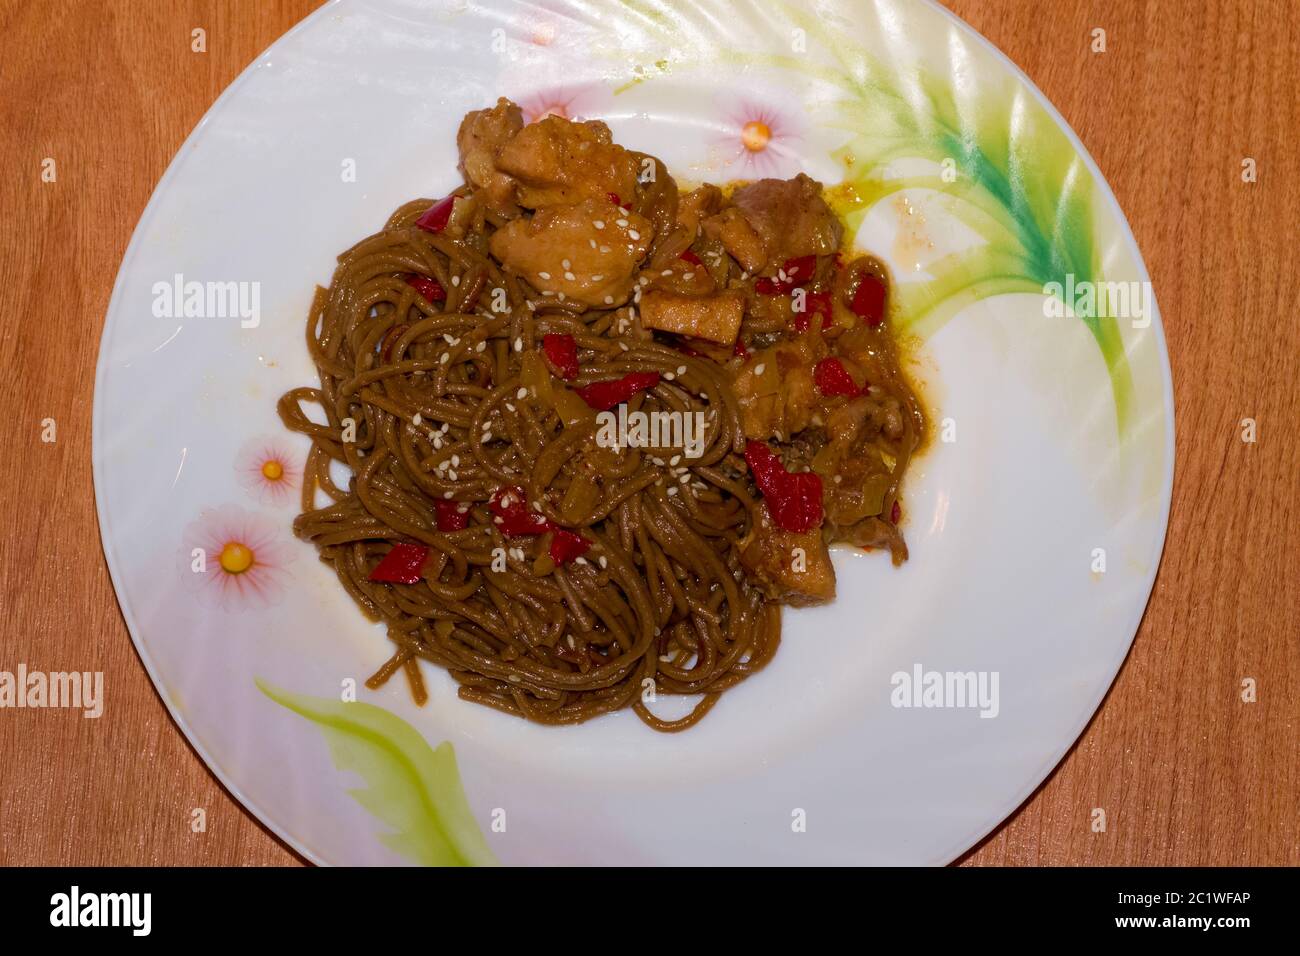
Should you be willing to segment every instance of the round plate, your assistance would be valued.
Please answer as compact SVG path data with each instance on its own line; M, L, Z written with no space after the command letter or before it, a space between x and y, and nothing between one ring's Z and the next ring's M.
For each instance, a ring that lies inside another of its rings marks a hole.
M94 473L104 548L132 639L175 720L230 792L307 859L331 863L947 863L975 843L1033 791L1087 724L1124 659L1146 604L1163 544L1172 481L1173 417L1168 359L1147 273L1120 209L1084 147L1033 85L990 45L939 6L921 2L599 3L558 0L481 7L454 0L340 0L325 6L280 40L225 92L179 152L142 216L117 278L101 347L95 404ZM678 179L724 181L807 172L826 183L863 249L885 258L897 279L897 326L915 342L915 369L935 421L935 438L903 489L910 562L896 569L883 554L838 553L839 599L824 608L785 611L783 643L772 665L728 694L700 725L680 735L657 735L627 713L568 728L538 727L458 699L446 673L425 667L432 700L416 709L400 680L374 693L359 685L392 651L380 628L364 619L327 568L291 532L305 443L280 427L274 403L287 388L316 382L302 328L315 283L328 284L336 254L377 229L403 200L442 195L458 183L454 135L463 113L511 96L531 118L551 111L608 121L620 143L663 157ZM252 572L232 576L217 558L231 540L254 552ZM266 461L285 464L279 481L265 478Z

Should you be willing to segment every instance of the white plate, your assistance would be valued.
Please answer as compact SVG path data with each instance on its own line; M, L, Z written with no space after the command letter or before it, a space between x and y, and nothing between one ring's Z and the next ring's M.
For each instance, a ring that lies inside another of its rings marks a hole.
M1163 543L1172 482L1173 414L1167 355L1145 268L1118 205L1081 144L1035 87L988 43L936 5L898 1L797 3L500 3L340 0L319 10L272 47L225 92L180 151L143 214L116 281L101 348L95 407L94 471L104 548L133 641L177 723L232 793L297 851L318 862L360 864L485 858L469 813L502 863L946 863L967 849L1016 807L1056 764L1093 714L1126 654L1148 598ZM785 638L774 662L684 735L656 735L627 713L572 728L538 727L459 700L446 673L425 668L433 700L417 710L399 682L359 698L376 706L305 719L267 698L254 681L333 701L390 655L389 644L289 529L296 502L256 478L268 454L300 465L305 443L281 429L274 402L286 388L315 381L302 330L314 283L328 283L335 257L410 197L441 195L456 184L454 136L459 117L505 93L535 113L551 108L608 119L619 142L662 156L679 178L721 180L808 171L856 201L857 245L886 257L899 280L903 323L920 340L918 372L942 433L904 488L911 562L896 570L883 555L839 555L840 596L831 607L785 613ZM969 707L897 707L897 672L996 673L996 717ZM258 284L259 319L183 316L162 290L180 274L186 282ZM256 550L256 588L222 587L229 575L191 571L193 552L238 539ZM1141 295L1092 319L1078 297L1068 315L1051 315L1068 272L1075 282L1135 283ZM435 760L425 744L453 744L468 803L458 811L444 749ZM738 139L746 122L766 122L769 148L750 154ZM368 738L319 721L375 722Z

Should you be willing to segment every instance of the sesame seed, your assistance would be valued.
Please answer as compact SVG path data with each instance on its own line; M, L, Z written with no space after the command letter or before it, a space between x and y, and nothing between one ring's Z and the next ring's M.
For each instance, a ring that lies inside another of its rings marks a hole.
M628 227L628 221L624 218L620 218L616 220L616 225L620 227Z
M460 275L452 276L451 283L454 287L458 287L460 283Z
M640 239L640 234L637 230L633 229L628 231L628 237L635 241Z
M687 369L686 365L681 365L676 369L678 376L686 374Z
M481 426L481 430L486 431L491 428L491 424L490 420L485 420Z
M754 368L755 375L762 375L765 370L765 364L760 363Z
M670 497L675 496L678 492L678 486L672 486L667 489L667 495Z
M485 352L487 345L486 340L485 340L478 343L476 347L476 351L480 353Z
M688 272L684 273L683 277L685 281L690 281L694 279L695 275L693 271Z
M592 225L598 230L603 230L605 227L605 223L601 220L593 220Z
M505 402L505 406L507 410L513 413L516 409L514 405L509 402Z
M452 481L456 481L458 477L456 471L449 469L447 473L450 480Z
M608 564L607 556L601 555L598 559L599 563L602 568L607 568Z
M604 304L608 305L613 303L614 299L611 295L604 296Z
M571 268L571 263L569 259L566 258L562 260L562 267L567 270Z
M592 281L597 282L601 282L604 278L604 274L596 274L591 276Z
M673 274L671 269L666 269L661 272L661 276L667 277Z
M594 239L589 239L589 246L593 249L597 248L597 244Z
M443 493L444 499L451 499L453 496L453 492L449 490Z
M563 291L558 294L558 301L562 302L566 301L566 295Z
M516 399L523 399L527 397L528 393L528 389L525 387L520 387L516 394Z
M421 413L417 412L411 417L411 425L416 426L421 425L422 419Z
M585 566L588 564L587 560L583 557L580 556L574 559L575 563L581 565Z
M481 440L481 444L485 444L489 443L493 436L489 430L483 433Z
M442 355L440 361L441 364L448 364L450 360L450 353L444 353Z
M678 479L679 483L684 484L690 481L691 476L688 471L688 473L682 473Z
M667 380L671 381L675 379L675 373L671 372L666 372L668 373L664 373L663 377Z
M599 248L600 253L604 254L608 254L612 249L608 246L602 244Z
M669 464L671 466L675 466L679 464L681 460L682 455L675 455L670 459Z
M517 352L522 352L523 348L523 342L522 337L517 337L514 342L514 350Z
M544 271L538 272L538 277L543 280L549 280L551 277L549 273Z
M573 281L577 278L574 273L570 271L566 271L564 274L564 278L569 281Z
M460 463L459 455L453 454L450 459L453 467L458 467Z

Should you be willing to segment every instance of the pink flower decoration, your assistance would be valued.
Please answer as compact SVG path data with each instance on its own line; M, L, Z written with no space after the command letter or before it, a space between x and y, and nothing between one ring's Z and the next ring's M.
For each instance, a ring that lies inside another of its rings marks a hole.
M242 487L261 502L274 505L283 505L292 501L299 487L302 475L302 470L296 459L284 444L273 438L256 438L244 445L236 459L237 476Z
M521 94L516 100L524 115L525 123L532 124L551 114L566 119L580 121L597 117L607 98L605 89L595 84L553 87Z
M741 178L758 178L791 174L801 167L798 148L802 140L803 125L796 119L796 114L773 105L744 98L737 98L723 107L720 136L715 140L715 147L729 165L738 166Z
M271 607L280 601L290 577L287 567L294 557L276 523L232 504L205 511L184 530L180 557L182 577L202 603L230 610Z

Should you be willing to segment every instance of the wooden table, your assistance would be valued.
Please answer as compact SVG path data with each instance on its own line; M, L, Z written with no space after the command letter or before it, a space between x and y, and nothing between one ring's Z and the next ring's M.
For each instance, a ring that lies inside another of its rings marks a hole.
M1061 765L1016 814L964 859L971 864L1300 864L1300 499L1300 326L1296 303L1300 200L1300 15L1293 0L1143 3L1138 0L949 0L952 7L1025 68L1088 145L1127 214L1158 291L1171 353L1177 404L1177 471L1168 543L1148 611L1127 662L1099 713ZM103 670L110 708L100 721L65 710L0 710L0 864L291 864L298 860L222 790L173 725L137 658L118 610L98 541L90 468L92 390L98 343L111 285L134 226L164 168L216 96L257 55L320 0L49 1L0 6L0 275L7 305L0 329L0 413L8 425L0 491L9 509L0 561L0 669ZM1258 421L1257 443L1238 440L1243 417ZM207 832L190 832L191 810L207 809ZM191 30L207 30L207 53L191 53ZM1258 182L1242 183L1244 157L1257 160ZM1089 49L1096 26L1107 31L1107 53ZM1107 810L1107 831L1091 832L1095 807ZM57 162L57 182L41 181L46 156ZM1258 701L1241 700L1243 679L1256 681ZM57 442L40 440L46 418L57 423Z

